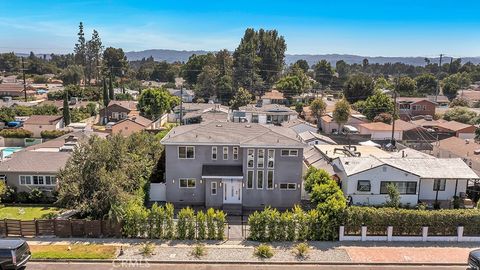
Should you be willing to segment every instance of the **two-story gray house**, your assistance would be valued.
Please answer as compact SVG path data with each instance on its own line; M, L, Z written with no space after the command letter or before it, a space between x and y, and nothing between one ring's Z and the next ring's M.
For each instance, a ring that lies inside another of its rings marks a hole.
M175 127L162 140L166 153L166 201L178 206L193 205L223 209L232 214L237 214L245 210L251 210L262 209L267 206L283 209L289 208L300 202L302 182L302 162L304 145L296 137L295 132L288 128L256 124L224 122L211 122L203 124L198 124Z

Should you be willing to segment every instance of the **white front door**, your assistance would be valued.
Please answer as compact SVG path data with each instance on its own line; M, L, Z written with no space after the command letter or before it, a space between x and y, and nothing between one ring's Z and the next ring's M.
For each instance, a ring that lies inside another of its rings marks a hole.
M241 203L242 189L242 180L238 179L224 179L222 180L224 189L223 190L223 202L225 203L234 204Z

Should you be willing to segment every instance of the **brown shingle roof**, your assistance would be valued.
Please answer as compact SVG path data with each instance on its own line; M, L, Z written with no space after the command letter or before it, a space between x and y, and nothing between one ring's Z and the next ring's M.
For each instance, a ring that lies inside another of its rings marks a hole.
M284 99L284 97L283 93L277 90L272 90L269 92L267 92L260 98L265 99L269 99L280 100Z
M113 105L117 105L129 110L137 110L137 106L138 102L134 101L123 101L111 100L108 105L109 107Z
M423 101L427 101L428 102L436 104L435 103L435 102L428 99L429 98L421 97L397 97L397 103L400 102L410 102L415 103Z
M364 123L359 125L370 130L374 130L381 131L391 130L392 128L392 126L384 123L382 122L374 122L370 123Z
M400 130L405 131L412 130L417 128L421 128L421 127L413 123L404 121L400 119L396 120L395 121L395 130Z
M456 131L470 127L472 127L472 125L462 123L455 121L450 121L446 122L441 122L436 125L439 127L441 127L449 130Z
M130 121L138 124L144 127L147 127L151 125L152 123L152 121L151 120L141 116L133 116L135 117L130 117L117 122L115 125L122 123L126 121Z
M24 124L41 125L50 125L58 123L63 117L64 116L58 115L31 115L24 123Z

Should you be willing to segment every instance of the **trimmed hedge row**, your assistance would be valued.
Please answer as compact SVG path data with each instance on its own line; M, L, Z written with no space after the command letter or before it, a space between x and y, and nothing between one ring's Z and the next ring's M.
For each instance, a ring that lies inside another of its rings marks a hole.
M177 216L176 223L174 219L174 208L172 204L168 204L161 206L154 204L150 210L142 208L136 208L132 211L128 212L123 221L123 233L125 237L140 238L146 238L171 240L176 239L183 240L187 239L191 240L195 239L200 240L223 240L225 237L225 228L226 214L222 211L210 208L206 212L200 211L195 214L194 210L188 207L180 210Z
M24 129L18 128L20 129L4 129L0 131L0 136L6 138L29 138L33 136L33 133L30 131Z
M395 228L407 231L412 230L416 231L423 226L429 226L429 234L455 234L457 226L464 226L465 234L473 235L480 234L480 211L476 209L453 209L431 210L398 209L392 208L380 208L353 206L347 208L344 213L342 218L344 226L355 227L359 227L363 225L369 227L380 227L393 226Z

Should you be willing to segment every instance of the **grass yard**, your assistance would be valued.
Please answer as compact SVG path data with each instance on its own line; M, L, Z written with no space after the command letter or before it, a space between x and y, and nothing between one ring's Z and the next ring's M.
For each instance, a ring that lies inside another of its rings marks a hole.
M116 256L117 246L112 246L93 244L89 244L87 245L30 245L31 250L33 259L114 259ZM72 250L67 250L70 246Z
M8 206L4 207L0 207L0 220L7 219L13 219L28 220L39 219L47 215L58 214L61 209L54 207L29 206L24 207L18 206Z

